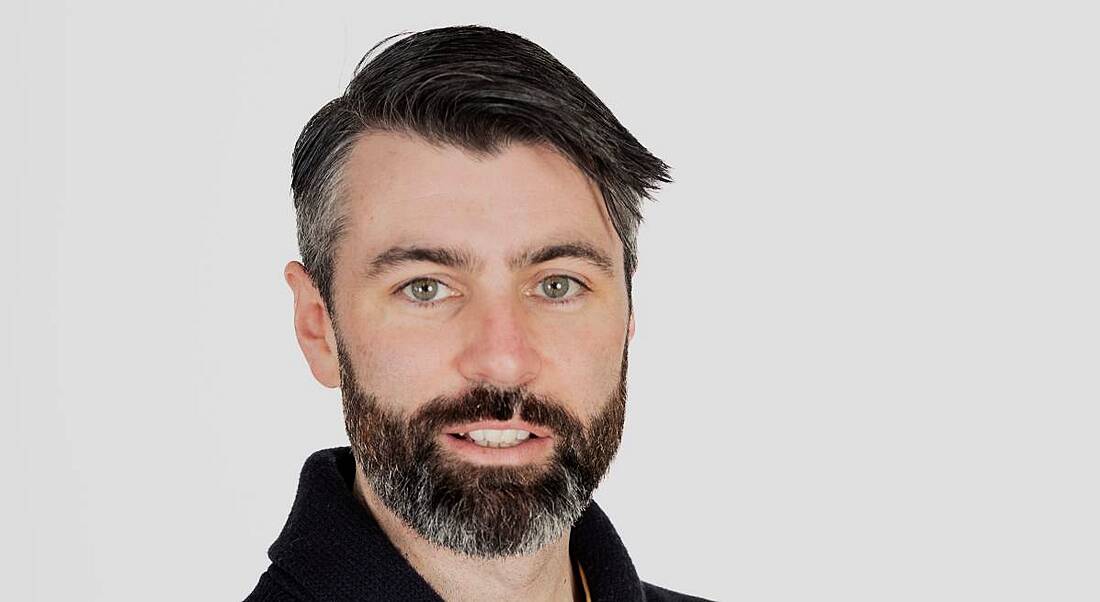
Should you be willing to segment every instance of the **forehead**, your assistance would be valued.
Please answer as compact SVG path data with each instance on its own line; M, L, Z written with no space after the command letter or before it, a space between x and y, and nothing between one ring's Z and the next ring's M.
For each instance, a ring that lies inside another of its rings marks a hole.
M355 144L344 170L344 187L348 224L342 248L361 257L395 245L421 243L467 246L479 257L505 256L522 247L554 240L584 240L622 261L621 248L598 187L564 156L542 145L512 144L494 155L478 156L451 145L433 145L415 135L375 131L362 136Z

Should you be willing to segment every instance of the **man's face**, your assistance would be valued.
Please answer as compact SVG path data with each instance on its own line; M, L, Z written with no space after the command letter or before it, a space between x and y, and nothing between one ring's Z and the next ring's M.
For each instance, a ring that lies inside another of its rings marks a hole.
M336 257L334 307L335 343L349 436L356 458L376 495L423 537L462 552L488 556L531 552L561 533L579 514L618 448L625 400L626 346L634 329L626 298L622 250L597 188L565 158L543 146L513 145L494 156L477 158L451 146L436 147L412 136L376 132L359 140L346 167L348 223ZM333 358L309 358L315 374L331 385ZM314 345L306 356L322 355Z

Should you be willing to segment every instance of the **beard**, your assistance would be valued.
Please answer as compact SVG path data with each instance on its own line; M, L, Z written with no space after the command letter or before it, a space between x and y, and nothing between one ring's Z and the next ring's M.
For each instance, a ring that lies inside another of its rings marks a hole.
M345 423L353 455L372 489L384 505L424 539L455 552L480 559L531 554L560 537L581 516L619 448L625 416L627 349L625 341L619 383L600 410L586 427L563 404L551 398L532 394L522 388L504 389L482 384L456 397L438 396L419 407L407 418L383 406L375 396L361 389L340 337L336 335ZM552 431L556 441L549 461L519 466L487 466L468 463L443 450L437 439L447 425L485 420L508 420L514 416Z

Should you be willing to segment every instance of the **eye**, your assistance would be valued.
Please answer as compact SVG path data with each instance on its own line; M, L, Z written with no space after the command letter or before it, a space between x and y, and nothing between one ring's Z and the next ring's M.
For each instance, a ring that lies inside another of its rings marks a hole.
M538 289L545 293L545 297L554 303L568 303L577 297L583 294L588 287L577 279L569 276L559 274L550 276L542 280L539 284Z
M535 295L545 299L552 304L569 304L589 290L587 286L579 280L573 277L559 274L550 276L540 281L537 288L542 293ZM418 278L405 284L400 290L407 299L417 307L425 308L434 306L457 294L442 294L447 291L451 291L450 287L435 278Z
M418 278L405 285L401 290L410 301L422 306L431 306L445 299L447 297L437 297L441 290L446 291L452 290L449 287L438 280L430 278Z

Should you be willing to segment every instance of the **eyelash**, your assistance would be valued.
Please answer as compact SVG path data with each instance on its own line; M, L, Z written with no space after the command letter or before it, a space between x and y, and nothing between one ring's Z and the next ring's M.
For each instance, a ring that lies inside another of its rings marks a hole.
M411 299L403 293L405 288L414 283L425 281L431 281L447 285L438 279L434 278L419 277L411 280L407 281L399 286L395 294L400 296L415 307L425 309L433 307L449 299L450 297L425 302ZM563 306L571 304L588 293L591 289L577 278L563 274L552 274L539 281L539 284L548 279L558 277L563 277L572 281L581 287L580 292L563 301L549 300L545 302L555 305Z

